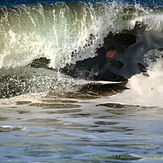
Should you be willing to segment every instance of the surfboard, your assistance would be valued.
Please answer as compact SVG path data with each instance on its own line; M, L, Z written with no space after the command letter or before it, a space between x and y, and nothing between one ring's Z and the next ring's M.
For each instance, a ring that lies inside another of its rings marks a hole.
M126 88L127 79L126 81L111 81L95 80L87 80L81 79L80 81L80 85L79 83L78 86L81 85L81 90L84 91L92 91L90 92L95 91L105 91L103 92L108 91L106 92L110 91L112 92L113 90L116 91L127 89Z
M99 80L95 81L91 80L86 80L86 83L89 84L99 84L103 85L114 84L121 84L123 82L121 81L107 81Z
M82 90L86 91L90 90L93 91L91 90L96 91L107 91L111 90L111 91L115 90L115 91L119 90L123 90L127 88L126 87L127 80L125 81L111 81L95 80L96 81L92 80L83 80L82 85Z
M89 85L96 86L94 85L101 86L114 86L112 85L116 86L117 84L117 86L120 85L118 86L122 85L120 86L124 85L124 87L127 82L127 80L125 81L111 81L97 80L83 80L82 84L83 83L85 85Z

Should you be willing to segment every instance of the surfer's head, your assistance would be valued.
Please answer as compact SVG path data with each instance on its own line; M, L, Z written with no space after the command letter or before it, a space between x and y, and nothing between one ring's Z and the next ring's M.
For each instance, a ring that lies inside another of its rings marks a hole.
M115 57L117 53L117 49L113 46L110 46L106 51L106 58L114 58Z

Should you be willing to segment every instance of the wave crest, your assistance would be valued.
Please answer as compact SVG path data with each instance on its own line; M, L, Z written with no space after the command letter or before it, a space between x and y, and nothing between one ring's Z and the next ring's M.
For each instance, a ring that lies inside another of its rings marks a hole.
M98 2L94 3L74 2L66 3L62 2L51 5L34 4L22 5L14 7L7 7L9 8L1 7L0 10L0 37L1 41L0 46L1 47L0 52L0 68L6 67L11 68L28 65L33 60L42 57L44 57L50 60L49 67L56 68L64 67L68 63L74 63L77 61L96 56L96 49L104 45L104 39L110 31L117 33L127 30L133 30L138 23L146 29L144 30L153 30L160 34L163 26L162 22L162 8L151 8L139 5L124 4L115 2L110 3Z

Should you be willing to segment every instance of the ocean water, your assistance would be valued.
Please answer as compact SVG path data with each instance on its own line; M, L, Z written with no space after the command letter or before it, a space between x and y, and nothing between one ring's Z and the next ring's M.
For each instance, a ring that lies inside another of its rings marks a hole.
M163 72L163 4L162 0L132 1L127 0L111 1L65 1L21 0L13 1L1 0L0 5L0 123L0 162L24 163L53 162L61 163L68 162L108 162L117 163L121 162L144 163L163 162L163 132L162 128L163 118ZM73 78L65 74L61 73L60 69L83 60L97 56L97 50L110 44L116 46L118 49L117 59L123 62L124 66L120 69L114 70L116 74L120 75L129 80L126 84L101 85L92 85L83 79ZM146 72L140 72L138 64L140 63L146 67ZM35 60L39 60L38 65L34 67L29 65ZM44 58L50 62L45 65L42 64L40 58Z

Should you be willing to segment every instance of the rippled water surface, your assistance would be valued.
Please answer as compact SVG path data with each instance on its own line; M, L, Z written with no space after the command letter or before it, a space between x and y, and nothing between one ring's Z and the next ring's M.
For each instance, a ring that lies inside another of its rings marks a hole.
M0 135L1 161L4 162L137 162L141 160L143 162L156 162L163 162L163 136L162 125L163 113L162 108L151 106L131 105L127 104L117 103L111 99L113 96L107 96L99 97L90 95L90 98L82 96L78 97L72 94L66 97L57 97L52 94L31 94L3 100L0 109L1 109L0 118Z

